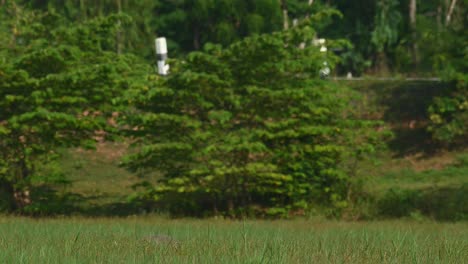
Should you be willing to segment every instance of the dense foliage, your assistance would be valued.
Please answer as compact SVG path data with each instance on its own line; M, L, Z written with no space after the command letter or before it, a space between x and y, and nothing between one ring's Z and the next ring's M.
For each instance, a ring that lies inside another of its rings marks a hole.
M34 188L44 183L64 183L65 179L53 162L58 157L57 148L75 146L92 147L97 138L105 138L105 132L112 128L107 121L115 109L111 99L118 96L127 83L124 79L137 60L129 56L120 56L108 50L113 46L112 37L115 31L115 20L120 18L116 16L94 20L71 27L56 24L61 22L59 16L32 13L15 6L7 6L7 8L15 8L17 13L22 12L20 20L9 25L15 29L14 37L4 50L0 70L0 136L0 189L4 196L6 193L10 202L4 205L12 209L29 210L36 210L36 204L31 205L32 197L36 195Z
M343 60L340 69L341 73L351 72L355 75L360 75L365 73L382 74L396 73L433 75L437 65L445 65L449 59L443 55L461 35L452 33L466 26L465 16L468 4L467 0L433 0L427 1L405 0L358 0L354 1L340 0L214 0L136 0L132 1L120 0L79 1L75 0L52 1L34 0L7 0L0 3L16 2L37 10L59 13L68 21L74 22L122 12L131 16L134 20L121 28L114 37L117 53L130 52L137 53L148 59L152 58L152 39L156 36L168 36L171 54L181 56L193 50L200 50L208 42L221 44L226 46L249 35L263 33L269 33L290 27L310 16L326 9L334 8L344 15L339 19L321 19L314 24L318 37L336 38L348 38L353 44L354 48L339 51Z
M440 58L440 70L447 81L451 83L451 87L446 91L445 95L435 99L429 110L431 124L429 128L436 140L452 145L463 146L467 144L468 132L468 26L468 10L465 9L462 21L465 26L456 28L449 32L450 35L458 35L458 38L452 38L456 41L447 44L446 50L439 54Z
M217 46L207 46L205 52L196 52L189 55L167 79L156 79L146 86L138 87L130 93L129 100L137 112L131 111L127 116L131 127L136 129L130 131L140 143L136 154L130 156L126 164L135 170L151 169L161 173L164 179L146 194L174 213L199 215L203 213L237 215L247 214L262 215L282 215L307 208L312 201L332 206L343 206L348 186L348 175L340 166L345 153L357 150L359 135L348 141L349 129L361 130L363 123L344 111L350 101L349 90L318 80L317 74L325 58L316 46L298 48L301 42L313 39L314 31L308 26L279 33L249 37L224 49Z
M465 145L468 134L467 35L468 0L399 1L395 0L322 1L318 0L176 0L110 0L86 1L2 0L0 7L0 210L38 213L50 207L50 199L59 199L53 184L67 184L57 160L60 150L75 147L92 148L97 141L105 141L123 133L135 146L124 165L142 174L150 172L163 178L157 185L143 183L144 191L135 193L135 201L147 200L176 214L202 215L206 214L279 216L305 212L313 203L332 208L345 208L354 195L356 162L375 148L379 133L384 127L374 127L376 122L364 122L355 112L359 99L349 89L319 79L319 71L326 62L338 74L389 74L440 75L453 86L435 100L428 111L430 121L428 127L435 140L451 145ZM167 36L172 66L170 77L162 78L152 74L154 36ZM329 52L321 53L315 43L323 36Z

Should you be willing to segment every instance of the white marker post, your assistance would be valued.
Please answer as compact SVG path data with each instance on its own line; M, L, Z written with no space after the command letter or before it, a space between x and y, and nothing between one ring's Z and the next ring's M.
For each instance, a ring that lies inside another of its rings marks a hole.
M330 75L331 71L327 61L324 61L323 64L322 68L319 71L320 78L325 79ZM324 53L326 54L328 50L325 44L326 44L326 40L322 38L320 39L315 39L313 40L313 44L316 46L320 46L320 52Z
M162 38L157 38L155 41L156 52L157 58L158 74L164 76L168 75L170 66L165 64L168 57L167 45L166 40L164 37L160 37Z

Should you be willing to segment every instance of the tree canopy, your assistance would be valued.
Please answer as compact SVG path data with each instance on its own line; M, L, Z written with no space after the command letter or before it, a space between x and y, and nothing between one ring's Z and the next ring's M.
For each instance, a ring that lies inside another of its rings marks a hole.
M126 166L137 171L148 170L161 172L163 180L143 194L147 198L151 198L175 214L216 214L220 212L230 215L286 215L296 210L303 210L313 201L338 206L346 200L347 174L340 166L344 153L355 151L360 147L358 141L352 142L348 137L350 128L357 131L365 127L364 122L357 119L351 122L353 115L345 111L351 97L346 95L346 89L317 79L324 56L316 46L298 48L301 42L312 40L315 32L308 26L278 33L261 35L246 38L224 49L219 46L207 45L204 52L194 52L166 78L158 78L129 92L129 100L135 107L126 116L130 127L139 127L128 132L138 140L136 153L128 157Z
M75 146L92 147L96 137L105 137L104 131L112 130L107 121L116 109L111 99L118 97L131 79L132 70L139 61L131 55L119 56L113 51L116 20L122 20L126 17L114 16L92 20L71 27L61 22L60 18L51 14L38 14L22 9L18 6L12 5L14 12L21 15L22 19L3 24L14 28L14 36L3 52L2 63L0 67L0 128L0 187L3 192L11 193L11 208L22 209L31 204L30 187L33 183L60 182L64 179L58 172L43 167L52 164L57 155L57 148Z

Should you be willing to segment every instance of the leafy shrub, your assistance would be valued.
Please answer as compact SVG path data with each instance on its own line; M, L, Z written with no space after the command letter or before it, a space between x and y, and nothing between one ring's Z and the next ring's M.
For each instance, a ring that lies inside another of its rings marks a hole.
M33 216L67 215L78 212L79 208L78 206L79 202L83 200L81 196L74 194L66 192L60 192L55 189L53 185L42 185L35 187L31 195L32 204L27 205L21 209L21 213Z
M58 179L49 179L58 175L44 173L40 168L44 164L52 164L57 157L56 149L62 147L79 146L89 148L96 142L96 131L100 131L102 136L115 129L106 121L116 109L111 98L120 95L134 71L137 60L131 56L124 55L118 56L112 51L118 16L104 17L71 27L60 25L52 14L37 15L30 12L23 12L17 26L26 28L15 36L23 40L5 49L0 67L0 180L5 188L9 189L11 208L21 210L30 204L35 187L53 182Z
M429 129L433 134L434 138L439 141L450 144L466 145L468 141L466 139L468 136L468 74L458 74L454 77L457 81L454 83L450 93L443 97L439 97L435 99L433 104L430 106L429 111L431 123Z
M459 187L450 187L419 190L421 189L412 189L392 188L379 199L377 205L379 217L411 217L418 215L438 220L455 221L468 219L468 207L467 202L468 185L466 184Z
M466 145L468 142L468 59L468 30L466 26L453 33L460 36L448 45L449 49L446 53L439 56L444 59L438 62L441 66L444 78L452 84L452 89L446 95L436 98L429 109L431 123L429 129L432 132L435 139L449 145ZM462 21L467 19L465 15Z
M468 154L461 154L463 155L459 155L456 159L457 160L455 166L458 167L463 167L468 168Z
M399 188L391 188L379 201L378 207L379 209L379 214L383 216L399 217L408 216L417 209L417 204L420 199L421 191L407 190Z
M312 202L340 208L347 206L348 175L340 162L349 155L359 157L373 149L372 141L375 122L363 122L355 118L351 111L346 111L352 92L344 87L318 80L318 73L324 58L316 47L297 48L301 43L313 39L314 31L308 27L298 27L289 31L247 38L225 49L207 44L205 51L190 54L186 61L174 63L173 72L168 78L150 77L149 84L130 89L126 101L131 102L130 111L126 115L126 122L132 129L127 132L137 140L136 154L128 156L124 164L135 171L154 170L162 173L164 179L151 190L145 189L143 197L148 196L175 215L192 215L221 214L233 216L251 215L269 217L286 216L290 213L303 211ZM331 56L329 60L332 65L336 58Z

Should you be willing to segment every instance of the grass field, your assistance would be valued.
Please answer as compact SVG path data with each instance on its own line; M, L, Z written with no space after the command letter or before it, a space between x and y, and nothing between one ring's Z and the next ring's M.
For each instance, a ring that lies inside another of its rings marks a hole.
M0 221L0 263L457 263L468 263L468 223L459 223L445 224L430 222L421 223L404 221L346 223L321 220L264 221L190 220L171 220L158 217L145 217L118 219L91 219L73 218L33 220L35 219L3 217ZM165 235L175 240L172 241L164 236L162 241L147 239L153 235Z

